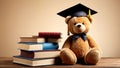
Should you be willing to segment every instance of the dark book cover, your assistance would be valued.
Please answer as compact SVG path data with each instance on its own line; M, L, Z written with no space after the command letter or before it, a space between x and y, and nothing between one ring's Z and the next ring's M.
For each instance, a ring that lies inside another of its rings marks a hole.
M20 56L30 58L47 58L58 57L60 54L60 50L48 50L44 51L42 50L34 51L20 50L21 51Z
M61 38L61 33L59 32L39 32L39 33L38 37L51 38Z

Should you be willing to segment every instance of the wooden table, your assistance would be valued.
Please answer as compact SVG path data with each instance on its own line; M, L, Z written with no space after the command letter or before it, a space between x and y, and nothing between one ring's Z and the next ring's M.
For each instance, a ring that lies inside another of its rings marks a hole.
M65 67L70 68L101 68L106 67L104 68L108 67L106 68L112 68L110 67L115 68L120 68L120 58L112 58L108 57L110 58L106 57L105 59L105 57L101 59L97 64L98 65L84 65L80 64L70 65L55 65L47 66L33 67L34 68L67 68ZM19 68L26 67L24 68L29 67L29 66L22 65L13 63L12 60L12 58L2 57L0 57L0 68L2 67L6 67L4 68L8 67L17 68L15 67ZM31 66L31 68L32 68L32 67Z

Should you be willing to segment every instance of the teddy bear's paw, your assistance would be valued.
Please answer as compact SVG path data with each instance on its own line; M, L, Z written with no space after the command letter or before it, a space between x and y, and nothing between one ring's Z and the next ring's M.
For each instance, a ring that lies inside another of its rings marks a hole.
M86 55L84 59L86 64L90 64L94 65L98 62L101 57L100 56L100 51L95 49L93 49L89 51Z
M60 54L60 57L63 63L66 64L74 64L78 61L77 60L76 56L73 51L68 48L63 48Z

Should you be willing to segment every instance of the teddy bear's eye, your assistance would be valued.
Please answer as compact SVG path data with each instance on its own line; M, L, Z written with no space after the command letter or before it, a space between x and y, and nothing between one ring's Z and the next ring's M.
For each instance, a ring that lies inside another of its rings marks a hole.
M83 23L82 23L83 25L85 24Z
M76 23L73 24L76 25Z

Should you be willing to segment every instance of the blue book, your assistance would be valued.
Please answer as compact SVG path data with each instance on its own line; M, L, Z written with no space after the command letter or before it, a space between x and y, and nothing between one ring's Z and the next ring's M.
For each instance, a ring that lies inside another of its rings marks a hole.
M18 49L30 51L44 50L58 50L59 46L59 44L57 43L41 43L27 42L19 42L19 46Z

